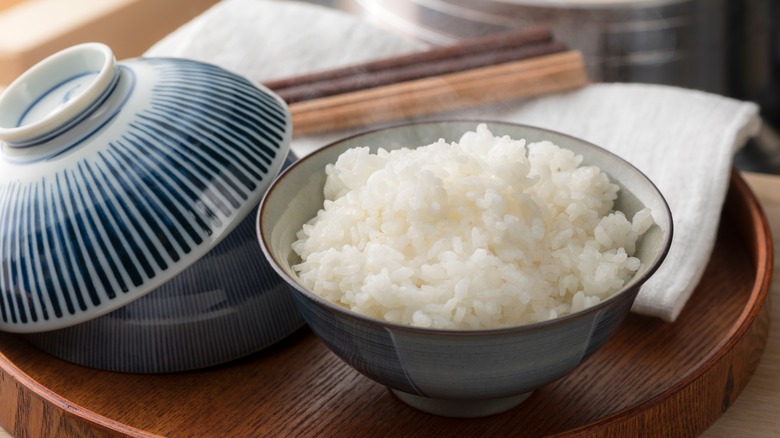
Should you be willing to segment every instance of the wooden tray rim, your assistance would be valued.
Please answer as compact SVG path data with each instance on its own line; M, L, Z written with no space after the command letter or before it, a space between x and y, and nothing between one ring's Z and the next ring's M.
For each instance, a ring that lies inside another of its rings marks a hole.
M704 365L696 367L684 378L655 396L640 404L632 406L596 421L581 426L566 432L566 436L591 433L597 430L607 428L613 423L625 421L630 418L641 414L672 399L684 389L702 377L728 355L736 344L744 337L768 303L774 263L774 252L771 228L765 213L758 199L747 183L733 168L730 181L748 208L754 229L753 244L755 248L754 260L756 279L746 305L735 324L721 342L714 346L710 353L702 359Z

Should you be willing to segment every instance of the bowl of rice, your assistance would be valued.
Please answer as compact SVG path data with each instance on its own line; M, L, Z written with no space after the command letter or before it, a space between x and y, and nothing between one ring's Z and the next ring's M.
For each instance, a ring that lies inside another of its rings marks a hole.
M668 203L652 182L634 166L604 149L574 137L544 129L505 122L437 121L408 124L364 133L332 143L297 161L275 179L262 201L257 222L259 242L266 258L290 287L297 305L310 327L332 351L357 371L386 386L402 401L425 412L452 417L476 417L500 413L520 404L536 389L563 377L603 344L626 317L642 284L658 269L670 247L673 225Z

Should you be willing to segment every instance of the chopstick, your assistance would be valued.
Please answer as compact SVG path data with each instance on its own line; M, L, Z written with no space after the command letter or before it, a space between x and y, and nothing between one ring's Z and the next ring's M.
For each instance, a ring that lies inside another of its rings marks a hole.
M540 25L519 30L460 41L455 44L350 66L267 82L264 84L283 98L288 104L385 85L455 72L564 51L566 47L560 43L553 41L551 32Z
M370 88L290 104L295 135L305 135L393 121L460 109L473 106L535 96L543 94L569 90L585 85L588 81L582 55L575 50L493 65Z

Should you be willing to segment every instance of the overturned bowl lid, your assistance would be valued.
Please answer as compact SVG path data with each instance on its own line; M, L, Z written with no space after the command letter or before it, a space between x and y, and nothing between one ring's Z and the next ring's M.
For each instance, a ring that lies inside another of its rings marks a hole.
M271 91L219 67L191 60L168 58L140 58L117 63L110 48L97 42L69 48L44 60L15 80L0 97L0 330L15 332L40 332L66 327L99 317L150 292L205 255L254 209L287 157L292 131L291 117L285 103Z

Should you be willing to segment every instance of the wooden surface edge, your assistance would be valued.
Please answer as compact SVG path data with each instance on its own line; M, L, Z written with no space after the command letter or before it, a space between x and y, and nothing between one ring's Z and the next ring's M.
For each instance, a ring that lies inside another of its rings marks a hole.
M10 370L0 366L0 399L11 408L0 410L0 426L11 436L19 438L26 437L64 436L85 437L110 437L121 436L145 438L158 437L158 436L112 420L92 411L68 402L18 369ZM0 352L0 360L8 363L7 357Z

